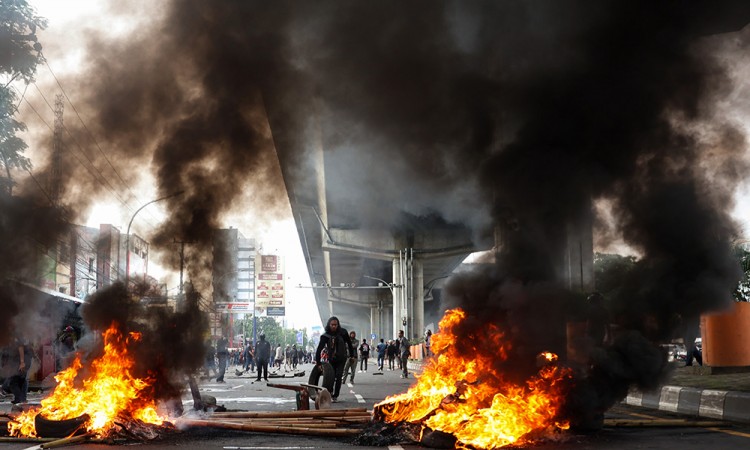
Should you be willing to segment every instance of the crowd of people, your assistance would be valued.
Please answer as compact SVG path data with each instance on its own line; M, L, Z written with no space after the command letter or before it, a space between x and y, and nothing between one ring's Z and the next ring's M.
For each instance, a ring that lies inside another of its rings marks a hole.
M409 378L408 360L411 356L411 344L401 329L398 333L398 338L386 341L381 338L377 344L366 339L358 340L355 331L349 332L341 327L338 318L334 316L329 319L325 328L325 332L320 338L317 348L314 352L293 344L284 345L267 342L265 334L261 334L255 345L250 342L245 343L244 348L229 348L225 337L218 339L215 346L208 346L205 370L205 378L215 379L219 383L224 382L225 372L228 366L235 366L235 373L239 376L245 373L256 374L255 381L268 380L269 366L272 373L296 371L299 365L312 363L316 364L329 363L333 367L335 375L334 389L332 400L337 401L342 383L354 383L356 373L367 372L370 367L370 357L375 358L377 372L399 371L401 378ZM428 330L425 339L425 356L430 356L430 340L432 333Z
M273 373L282 370L289 372L297 370L298 365L313 362L313 353L294 344L288 344L284 347L280 344L272 344L266 340L265 334L260 334L258 342L254 345L248 339L242 348L234 348L228 347L228 340L223 337L219 338L214 346L209 342L206 346L206 363L204 369L204 377L214 379L220 383L224 382L224 377L226 370L229 366L235 366L236 373L256 373L257 368L257 380L268 379L268 367Z

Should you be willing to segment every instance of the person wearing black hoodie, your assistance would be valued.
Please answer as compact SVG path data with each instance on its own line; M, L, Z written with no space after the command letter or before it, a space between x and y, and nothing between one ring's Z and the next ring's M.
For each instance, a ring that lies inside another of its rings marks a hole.
M271 347L269 342L265 340L265 334L261 334L255 348L255 359L258 371L256 381L260 381L262 376L266 382L268 380L268 366L271 355Z
M335 374L334 391L332 394L332 401L337 402L341 386L344 367L348 358L356 354L356 352L347 330L341 327L338 317L333 316L328 319L324 334L320 336L320 341L316 351L315 358L316 365L327 361L332 365Z

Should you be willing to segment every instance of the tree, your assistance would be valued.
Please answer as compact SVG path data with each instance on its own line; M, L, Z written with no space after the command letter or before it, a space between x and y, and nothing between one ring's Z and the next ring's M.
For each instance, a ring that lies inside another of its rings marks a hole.
M14 119L14 115L16 111L14 104L15 97L12 91L6 87L0 89L0 160L5 170L6 179L3 188L10 196L13 184L11 174L11 169L16 169L31 170L31 161L22 154L27 147L26 143L15 134L26 129L24 124Z
M624 285L628 275L636 266L636 258L633 256L626 256L614 254L595 253L594 260L594 268L596 287L597 291L604 295L605 298L610 299L616 297L620 289Z
M273 345L279 344L283 342L283 332L280 324L272 317L258 317L257 324L258 328L257 335L264 334L266 335L266 340Z
M296 337L299 330L283 328L274 317L259 317L257 321L258 329L258 336L262 333L266 335L266 340L270 342L273 345L281 345L285 347L287 344L292 345L297 343ZM301 330L303 333L303 344L297 346L303 348L307 343L305 330Z
M22 154L28 146L15 134L25 129L25 125L14 119L17 109L16 103L18 99L11 87L12 81L21 80L27 84L33 81L37 66L42 62L41 44L37 43L36 30L45 28L47 24L46 20L36 15L35 10L24 0L0 0L0 72L7 77L0 89L0 162L4 169L6 179L2 188L11 195L13 182L11 176L11 169L31 169L31 161Z

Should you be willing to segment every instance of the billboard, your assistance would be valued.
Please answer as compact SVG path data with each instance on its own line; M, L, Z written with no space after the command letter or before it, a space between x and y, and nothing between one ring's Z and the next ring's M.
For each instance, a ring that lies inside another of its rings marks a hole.
M259 311L265 311L267 316L285 316L285 287L283 257L276 255L262 255L256 260L255 302Z
M252 302L228 302L224 303L215 303L217 313L218 312L229 313L243 313L252 312Z

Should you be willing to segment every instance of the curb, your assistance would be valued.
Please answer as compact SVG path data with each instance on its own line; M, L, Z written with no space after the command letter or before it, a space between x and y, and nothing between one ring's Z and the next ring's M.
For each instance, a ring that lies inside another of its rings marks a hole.
M734 391L725 391L675 386L664 386L657 390L646 392L642 392L635 390L631 391L622 403L633 406L650 408L665 411L722 420L750 423L750 393Z

